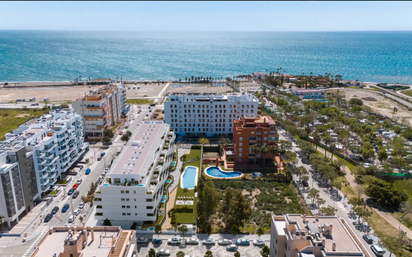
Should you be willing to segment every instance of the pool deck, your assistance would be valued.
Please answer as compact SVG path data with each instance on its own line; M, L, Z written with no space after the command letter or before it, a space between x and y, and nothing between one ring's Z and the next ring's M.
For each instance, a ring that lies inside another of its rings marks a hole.
M198 185L199 169L198 167L194 166L186 166L184 171L182 173L180 177L180 186L183 190L184 186L183 188L183 177L186 172L187 169L191 167L196 169L196 171L194 187L190 188L188 188L186 189L192 190Z

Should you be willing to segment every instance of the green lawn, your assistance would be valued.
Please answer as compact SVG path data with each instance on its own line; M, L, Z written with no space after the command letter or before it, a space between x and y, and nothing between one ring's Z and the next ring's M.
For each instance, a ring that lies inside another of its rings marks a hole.
M401 93L406 95L412 97L412 90L409 90L405 91L401 92Z
M119 127L120 123L119 121L118 123L114 124L116 125L112 127L111 130L114 131Z
M143 99L127 99L127 103L130 104L152 104L153 102L153 100Z
M9 132L13 130L18 128L18 126L32 119L37 118L44 114L49 113L50 109L43 110L41 109L29 109L25 110L21 109L0 109L0 140L5 140L4 135ZM24 117L17 117L15 116L22 115L25 114L27 115Z
M197 206L197 198L194 198L194 204L190 206L178 205L175 204L176 216L178 224L196 224ZM185 196L190 197L194 197L195 193L195 190L189 190L186 195L183 192L183 190L180 185L177 188L176 198L175 202L179 197ZM201 149L191 149L191 153L186 156L186 160L189 160L197 158L201 156ZM186 166L194 166L199 168L199 172L201 172L200 164L200 160L194 161L183 165L182 168L184 170ZM182 184L182 181L178 182Z

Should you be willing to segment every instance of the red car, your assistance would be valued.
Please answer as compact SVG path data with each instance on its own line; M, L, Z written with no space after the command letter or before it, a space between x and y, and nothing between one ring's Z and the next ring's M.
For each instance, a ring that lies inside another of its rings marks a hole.
M121 131L120 130L119 135L122 135L124 133Z
M73 190L77 189L78 185L77 183L75 184L74 184L72 188L73 188Z

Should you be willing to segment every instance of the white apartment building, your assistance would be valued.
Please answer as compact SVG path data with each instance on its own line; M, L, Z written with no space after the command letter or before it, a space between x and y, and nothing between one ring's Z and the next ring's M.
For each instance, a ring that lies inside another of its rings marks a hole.
M109 177L104 184L100 186L95 195L94 205L96 206L96 217L99 221L107 218L112 221L125 222L152 221L156 220L159 205L165 192L166 183L169 173L169 168L173 159L175 134L171 130L169 125L159 121L147 121L139 125L133 132L132 136L120 155L115 160L109 172Z
M33 153L33 160L38 190L39 193L46 193L57 182L62 173L66 172L88 149L88 143L83 143L82 121L82 117L74 112L72 109L66 110L55 109L37 119L32 120L19 126L19 128L5 135L6 140L0 143L2 151L9 151L14 148L19 147L23 147L29 152Z
M105 86L96 90L92 90L81 99L72 102L72 105L76 113L81 114L84 120L83 125L83 131L86 138L93 140L101 138L105 129L108 129L112 127L118 122L120 122L122 115L127 113L129 107L126 102L126 90L124 87L123 83L119 83Z
M198 93L177 93L169 94L164 102L165 118L165 123L169 123L177 135L202 136L217 136L223 134L233 133L233 121L245 114L258 115L259 100L254 95L244 93L231 93L227 94L207 93L202 94Z
M271 232L270 239L270 257L331 257L340 256L351 257L349 256L363 257L364 253L359 246L359 240L349 226L344 224L338 217L308 216L297 214L283 216L272 216Z

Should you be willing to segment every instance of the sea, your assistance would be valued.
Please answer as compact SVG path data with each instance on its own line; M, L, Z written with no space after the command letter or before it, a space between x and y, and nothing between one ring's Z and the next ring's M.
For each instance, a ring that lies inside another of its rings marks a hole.
M22 31L0 30L0 81L16 82L33 81L71 81L80 76L84 78L121 78L125 80L183 80L192 76L223 77L250 74L257 71L263 72L276 71L279 67L287 74L321 74L342 75L343 79L371 82L401 83L412 84L412 31L400 32L98 32L76 31Z

